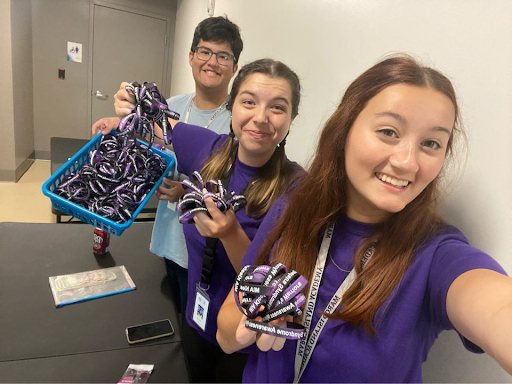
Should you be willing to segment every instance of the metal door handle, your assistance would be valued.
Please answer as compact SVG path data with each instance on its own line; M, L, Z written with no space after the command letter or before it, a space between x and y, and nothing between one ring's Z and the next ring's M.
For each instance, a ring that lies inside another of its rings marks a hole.
M101 91L97 90L94 95L95 95L97 99L102 100L106 100L108 99L108 95L103 95Z

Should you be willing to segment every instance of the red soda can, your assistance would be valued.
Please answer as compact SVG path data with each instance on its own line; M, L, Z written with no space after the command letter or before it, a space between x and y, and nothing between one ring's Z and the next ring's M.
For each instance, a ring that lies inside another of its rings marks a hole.
M98 228L95 228L94 232L93 247L93 253L99 255L103 255L107 253L109 245L110 233L109 233Z

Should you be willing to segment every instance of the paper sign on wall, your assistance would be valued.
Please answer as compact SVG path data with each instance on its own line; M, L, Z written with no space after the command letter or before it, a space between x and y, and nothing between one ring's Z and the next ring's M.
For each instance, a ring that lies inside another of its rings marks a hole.
M71 42L67 42L67 60L69 61L82 63L82 44L78 43Z

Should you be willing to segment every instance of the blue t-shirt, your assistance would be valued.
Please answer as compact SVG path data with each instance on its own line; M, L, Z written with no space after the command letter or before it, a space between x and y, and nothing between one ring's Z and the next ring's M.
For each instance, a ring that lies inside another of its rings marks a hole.
M372 336L362 329L338 320L328 320L299 382L422 382L421 366L439 333L443 330L455 329L448 318L446 307L446 296L451 283L459 276L468 270L480 268L490 269L505 274L504 270L491 257L479 250L470 246L462 233L453 226L446 226L440 230L436 237L420 247L412 264L398 285L377 312L374 322L377 334ZM311 329L315 326L328 302L353 267L353 256L363 239L374 231L374 225L354 221L344 215L337 220L315 308ZM292 382L294 377L294 365L297 341L287 340L283 349L278 352L273 351L263 352L255 348L251 350L243 378L243 382ZM284 199L279 199L267 214L243 260L242 265L253 264L260 248L269 232L273 229L286 204ZM478 347L464 339L465 346L474 352L478 351Z
M204 251L206 244L206 238L201 236L193 224L185 224L183 228L189 257L188 280L188 297L185 315L188 323L194 328L206 339L212 343L218 345L216 338L218 312L231 288L236 277L236 273L221 242L217 244L215 260L211 275L211 284L207 291L210 301L205 330L204 332L191 318L196 297L196 284L200 283ZM205 129L181 123L177 123L173 131L173 139L175 152L178 159L178 171L187 174L200 170L213 151L219 148L227 139L228 135L220 135ZM240 194L261 168L252 167L242 163L237 158L232 167L231 177L227 189ZM257 218L247 215L245 208L235 212L238 221L250 240L252 240L263 218ZM297 175L302 174L303 170L297 163L291 163L295 169Z
M150 246L150 251L155 254L173 261L184 268L188 268L188 259L182 225L178 221L178 214L175 209L175 204L161 199L158 204L152 235ZM180 121L185 121L188 109L190 108L188 123L200 126L206 126L216 110L201 110L196 107L193 102L194 94L187 94L173 97L167 100L170 110L180 113ZM208 127L209 130L218 133L228 133L231 115L227 109L223 108L215 117ZM172 171L173 179L177 180L179 176L176 167ZM172 156L176 159L173 152L168 151Z

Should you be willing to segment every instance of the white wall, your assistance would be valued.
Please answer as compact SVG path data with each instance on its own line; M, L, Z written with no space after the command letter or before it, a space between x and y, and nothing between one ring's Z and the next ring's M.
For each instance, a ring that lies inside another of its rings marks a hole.
M512 274L512 248L508 243L512 227L512 171L512 152L509 147L512 140L512 1L507 0L216 0L215 16L225 14L241 27L245 46L241 56L241 64L263 57L269 57L283 61L299 74L303 87L303 99L299 114L288 139L287 150L289 157L304 164L312 153L319 129L339 102L346 87L358 75L387 54L400 51L413 55L449 75L457 89L469 138L470 151L465 173L448 199L443 210L446 218L466 233L472 243L490 254ZM454 332L443 334L435 345L424 368L425 381L450 382L512 382L512 378L506 374L487 356L477 356L464 351ZM207 17L207 0L180 0L178 4L176 35L171 91L172 95L193 91L193 82L187 60L193 29L199 21Z

